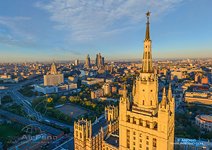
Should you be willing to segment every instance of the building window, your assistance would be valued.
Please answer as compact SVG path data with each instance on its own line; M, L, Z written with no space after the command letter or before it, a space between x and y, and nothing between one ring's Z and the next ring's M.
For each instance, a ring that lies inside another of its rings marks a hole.
M130 137L130 130L127 130L127 137Z
M157 146L157 142L156 138L153 138L153 147L156 148L157 147L156 144Z
M127 122L130 122L130 116L128 114L127 118Z
M154 129L157 130L157 122L154 126Z
M146 126L148 128L150 128L150 122L147 121Z
M126 137L127 141L127 148L130 148L130 130L127 130L127 139Z
M133 118L133 124L136 124L136 121L134 117Z
M142 119L139 119L139 125L143 126L142 125Z

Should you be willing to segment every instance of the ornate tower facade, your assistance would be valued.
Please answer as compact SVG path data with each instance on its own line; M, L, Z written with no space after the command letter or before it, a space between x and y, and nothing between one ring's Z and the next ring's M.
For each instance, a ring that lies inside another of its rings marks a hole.
M146 34L144 42L144 49L142 63L142 69L139 76L136 79L134 83L132 93L130 97L127 94L126 87L122 98L120 100L119 109L119 149L122 150L174 150L174 113L175 106L174 99L171 93L171 85L169 89L168 96L166 95L166 91L164 88L162 101L159 104L158 97L158 77L153 68L152 61L152 52L150 34L150 29L149 24L150 11L147 14Z
M118 107L111 105L108 106L106 106L105 109L105 119L107 120L108 124L108 129L107 134L113 133L114 132L118 130L119 127L118 116L119 118Z
M101 150L102 148L103 134L103 129L101 128L97 129L97 132L92 130L96 129L92 124L91 121L86 120L82 119L74 123L74 149L77 150Z

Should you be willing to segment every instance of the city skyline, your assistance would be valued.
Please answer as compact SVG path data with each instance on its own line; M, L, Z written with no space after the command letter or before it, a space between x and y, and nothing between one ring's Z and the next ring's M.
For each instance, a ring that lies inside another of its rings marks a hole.
M168 1L164 0L160 2L146 1L98 1L93 0L89 2L83 1L68 0L38 1L14 1L10 0L1 2L0 9L0 51L2 54L0 57L1 62L38 61L45 61L72 60L76 59L85 60L86 54L91 55L91 60L95 60L95 54L101 52L107 60L127 60L140 59L142 55L142 37L145 27L145 12L149 9L152 13L152 20L150 30L152 33L151 38L154 42L153 46L154 52L153 58L197 58L210 57L212 54L211 50L212 46L210 42L212 38L210 37L211 33L210 27L212 24L210 4L211 2L207 0L203 3L199 1L184 1L180 0Z
M11 56L3 54L1 61L5 58L10 63L0 63L0 149L51 150L167 150L212 149L212 58L205 59L210 56L210 52L200 51L205 58L197 59L188 57L194 57L194 52L184 51L184 57L189 56L184 60L173 51L169 51L177 58L155 59L159 57L169 57L169 52L164 53L152 45L160 43L167 47L179 48L171 43L170 39L176 40L180 42L184 41L184 48L191 44L187 37L180 34L180 40L172 34L168 34L160 30L163 19L159 17L163 13L154 12L155 16L148 10L145 14L145 28L143 32L133 32L126 37L121 37L121 33L104 37L107 42L102 39L104 34L99 34L109 28L99 28L99 23L93 31L100 31L92 33L90 27L94 25L86 19L82 20L89 24L87 29L84 24L78 28L79 21L72 18L71 29L80 29L70 32L71 36L76 35L69 42L74 42L79 49L70 56L70 51L65 52L57 51L37 51L38 56L31 50L27 52L11 53ZM36 2L36 7L58 12L52 19L62 19L64 24L56 29L68 29L70 13L82 16L78 12L86 12L85 16L92 16L94 8L100 8L107 11L104 19L108 21L106 16L110 15L111 23L103 27L115 27L112 31L116 30L113 20L122 26L123 20L116 21L131 14L132 24L125 24L134 26L143 18L138 18L127 11L129 4L138 4L138 0L130 0L125 2L121 0L112 0L102 1L100 6L97 0L86 1L62 0L52 0L51 3L45 2ZM13 25L10 19L0 18L0 23L9 27L7 28L0 27L0 41L4 41L8 46L17 46L17 48L34 46L35 49L50 42L54 48L59 44L66 45L67 43L56 43L51 40L52 35L48 35L49 39L37 43L36 38L26 32L22 33L17 29L18 23L29 19L22 17L17 17ZM107 51L101 50L97 51L81 51L84 42L95 42L105 48L104 44L113 42L112 48L116 46L116 39L124 40L124 38L128 38L121 46L132 46L134 40L143 39L138 51ZM171 27L170 33L176 33L173 29L183 26L183 34L187 35L187 29L184 22L178 22L176 16L172 14L177 23L175 27L168 23L163 27L167 32ZM37 23L33 23L34 29L25 27L23 31L32 31L44 39L43 35L51 32L38 33ZM191 39L192 43L196 37L199 41L199 45L211 38L201 38L202 34L195 32L196 36ZM107 9L103 6L119 6L123 8L115 13L110 11L115 9ZM177 0L161 0L163 7L165 2L176 4ZM14 62L21 58L23 63L13 63L10 59L14 56ZM57 36L55 40L63 39L65 35ZM100 10L95 16L104 16ZM205 35L210 35L210 30L205 33L201 31ZM196 26L192 20L194 26L189 26L189 30ZM138 5L132 5L134 11ZM128 35L127 29L122 33ZM104 41L103 45L96 41ZM124 8L120 3L126 4ZM151 3L153 6L159 2ZM97 40L94 35L99 36ZM129 38L136 35L134 39ZM80 42L81 46L75 43ZM195 54L201 57L200 53ZM41 59L34 62L34 59ZM7 39L3 36L7 34ZM163 40L168 41L163 44ZM181 55L181 51L176 51ZM54 59L54 55L59 56ZM120 61L110 61L115 59ZM84 8L93 8L87 10ZM72 6L68 7L71 2ZM76 20L77 24L73 25ZM156 35L161 32L165 33Z

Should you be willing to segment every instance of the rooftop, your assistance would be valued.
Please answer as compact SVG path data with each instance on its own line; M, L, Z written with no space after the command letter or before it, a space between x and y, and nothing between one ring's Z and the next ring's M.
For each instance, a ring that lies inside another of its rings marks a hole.
M102 126L104 128L106 125L107 127L107 121L104 116L103 114L101 117L100 117L93 123L92 128L92 136L94 136L99 133L99 132Z
M198 116L200 119L208 122L212 122L212 115L202 115Z
M105 139L105 142L115 147L119 147L119 136L111 134L110 136Z

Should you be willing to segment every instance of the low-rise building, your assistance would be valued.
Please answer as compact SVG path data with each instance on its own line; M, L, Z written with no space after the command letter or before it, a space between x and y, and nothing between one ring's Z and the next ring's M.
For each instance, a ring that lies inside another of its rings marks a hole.
M113 86L111 87L112 93L117 93L117 87L116 86Z
M91 99L94 99L102 97L104 94L104 93L103 89L98 89L94 91L91 91Z
M104 79L102 78L87 78L87 80L82 80L82 84L89 86L92 85L104 82Z
M204 129L208 131L212 131L212 115L197 115L195 118L196 125L197 125L202 129Z
M209 77L204 77L201 79L201 83L204 84L208 84L209 83L208 78Z
M212 104L212 97L210 92L201 92L198 91L194 92L185 92L185 99L184 97L185 102L192 103L198 103L210 105Z
M110 95L111 93L111 87L110 83L105 83L102 88L103 88L104 92L104 95Z
M38 85L34 85L34 90L41 93L45 94L58 93L58 87L56 86L46 86Z

